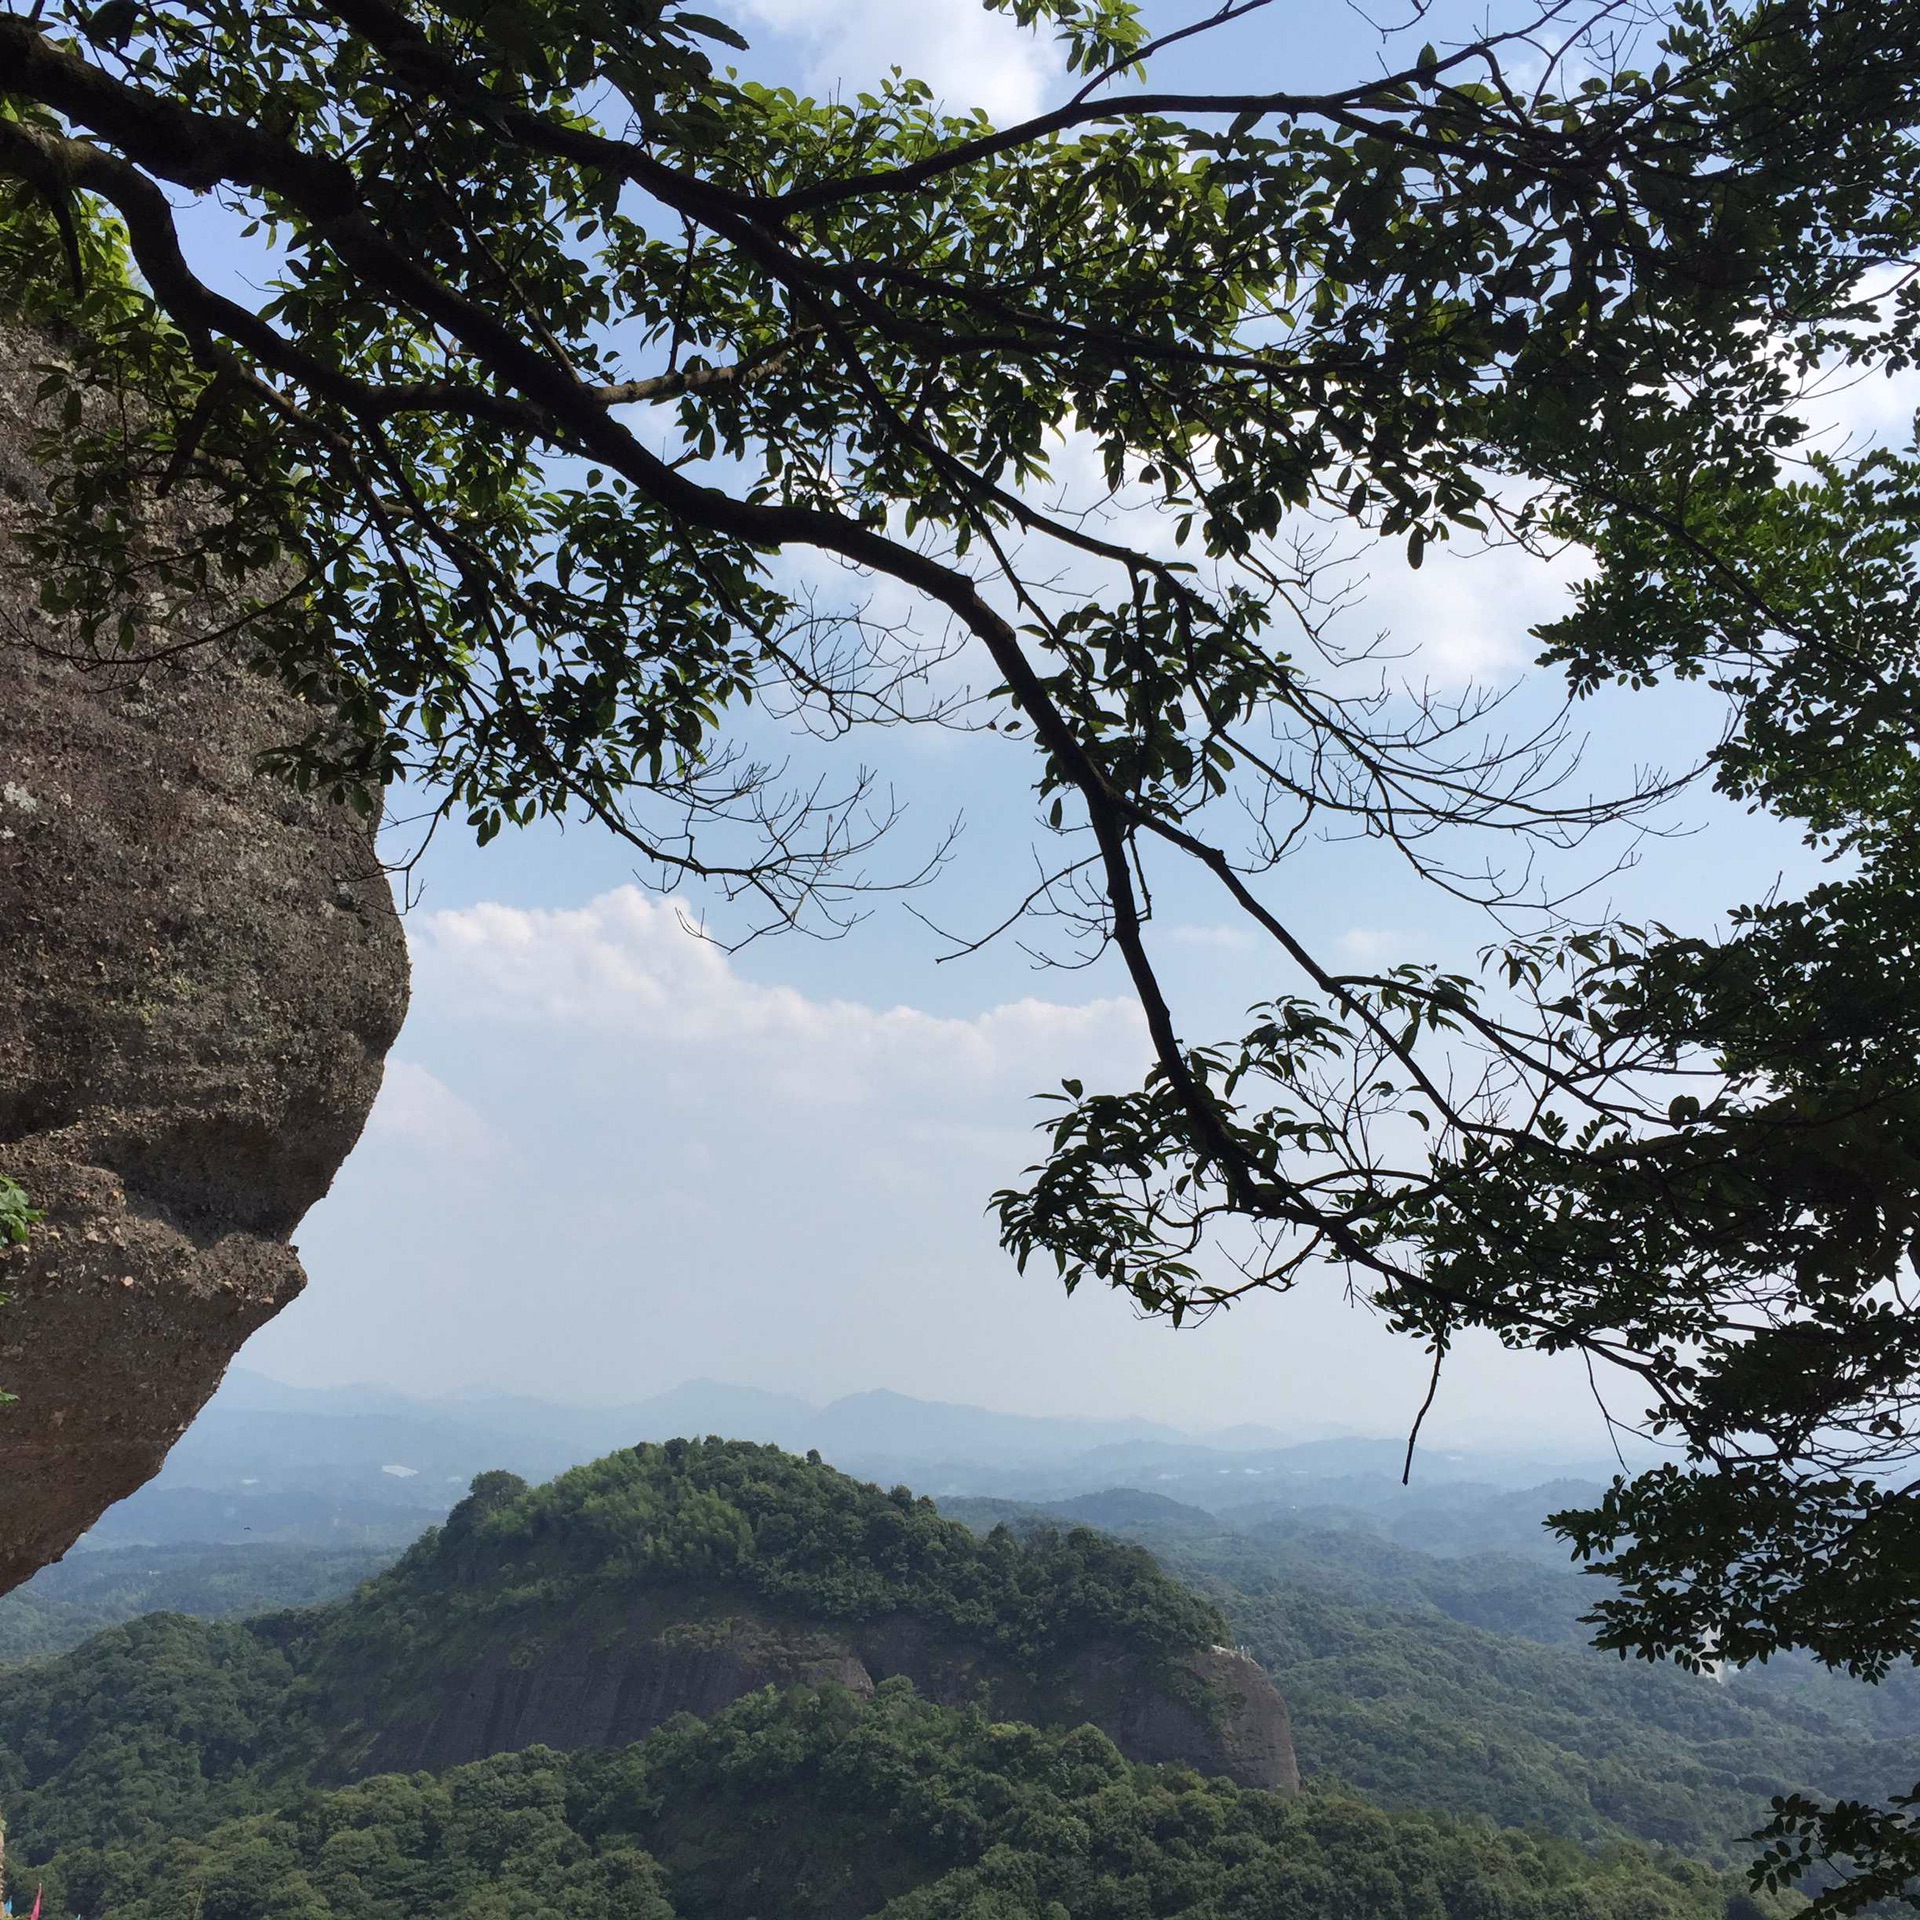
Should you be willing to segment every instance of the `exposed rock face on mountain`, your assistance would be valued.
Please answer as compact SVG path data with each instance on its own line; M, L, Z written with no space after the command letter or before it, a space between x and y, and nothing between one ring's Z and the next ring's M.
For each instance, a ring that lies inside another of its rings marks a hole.
M44 616L9 529L41 478L24 451L37 342L0 332L0 980L0 1166L46 1214L27 1247L0 1255L0 1388L18 1397L0 1416L0 1593L65 1551L102 1510L150 1477L250 1333L297 1294L304 1279L290 1236L360 1134L407 1001L405 945L366 821L254 771L260 750L305 735L314 714L249 671L228 647L195 649L143 665L85 659L74 637Z
M489 1642L464 1669L441 1674L430 1698L415 1701L390 1720L376 1698L360 1703L377 1724L336 1748L332 1770L351 1776L390 1771L439 1770L497 1753L540 1744L560 1750L621 1746L637 1741L679 1711L705 1718L757 1688L836 1683L870 1694L874 1678L844 1637L747 1616L683 1618L666 1609L640 1605L618 1624L580 1622L533 1642Z
M1247 1654L1217 1646L1196 1657L1195 1669L1215 1703L1212 1731L1217 1739L1221 1764L1215 1770L1238 1783L1264 1786L1291 1793L1299 1788L1299 1770L1286 1703L1262 1667Z
M756 1688L837 1683L864 1695L890 1676L905 1675L923 1696L956 1707L986 1699L1001 1718L1057 1723L1064 1718L1096 1724L1128 1757L1148 1763L1181 1762L1241 1785L1293 1792L1300 1782L1285 1703L1257 1662L1225 1648L1208 1649L1187 1658L1171 1676L1153 1676L1119 1647L1085 1649L1039 1693L967 1650L944 1644L911 1616L848 1629L822 1630L735 1612L695 1617L654 1606L633 1608L620 1623L580 1624L535 1643L492 1642L465 1671L444 1681L432 1703L336 1750L334 1770L353 1774L445 1768L538 1744L561 1750L627 1746L682 1711L705 1719Z

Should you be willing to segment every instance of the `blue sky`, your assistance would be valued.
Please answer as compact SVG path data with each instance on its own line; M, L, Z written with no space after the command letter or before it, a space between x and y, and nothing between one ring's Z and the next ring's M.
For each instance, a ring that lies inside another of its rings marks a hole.
M542 827L477 850L449 830L424 857L408 928L416 966L414 1007L366 1139L298 1237L312 1278L307 1296L251 1342L244 1364L299 1385L371 1381L427 1392L491 1385L565 1399L616 1400L701 1375L822 1397L876 1385L1025 1412L1138 1413L1198 1426L1253 1420L1304 1432L1403 1428L1425 1385L1425 1357L1390 1340L1331 1281L1176 1335L1108 1297L1066 1301L1044 1276L1014 1276L983 1215L986 1196L1031 1157L1032 1096L1068 1073L1120 1084L1145 1060L1138 1018L1114 970L1039 971L1013 941L940 965L940 942L893 898L837 942L782 937L730 955L685 933L674 907L639 892L623 848L596 829ZM895 62L1005 119L1055 98L1062 79L1052 50L956 0L747 0L731 12L756 42L753 71L810 87L855 86ZM914 904L950 929L984 929L1025 889L1033 843L1024 746L922 730L859 743L907 807L891 857L909 869L958 816L966 825L948 869ZM1530 625L1562 605L1573 565L1436 552L1417 576L1388 548L1355 561L1368 592L1349 629L1390 632L1416 671L1443 686L1516 683L1515 718L1546 710L1554 690L1523 681ZM1489 930L1374 848L1311 846L1274 881L1274 895L1317 950L1341 959L1469 958ZM1692 831L1638 848L1639 863L1596 898L1693 926L1805 865L1792 843L1697 796L1669 824ZM1367 72L1381 39L1356 10L1283 1L1166 65L1169 84L1308 85ZM1527 1438L1592 1450L1602 1429L1579 1370L1476 1346L1458 1356L1433 1419L1436 1440ZM1158 946L1192 1038L1230 1034L1247 1004L1291 986L1194 875L1173 875L1159 897ZM1715 717L1697 696L1604 696L1581 719L1592 740L1578 784L1600 788L1697 752ZM1830 402L1835 428L1885 428L1909 396L1871 390ZM1415 37L1446 41L1448 20L1429 11ZM1577 856L1596 875L1624 842Z

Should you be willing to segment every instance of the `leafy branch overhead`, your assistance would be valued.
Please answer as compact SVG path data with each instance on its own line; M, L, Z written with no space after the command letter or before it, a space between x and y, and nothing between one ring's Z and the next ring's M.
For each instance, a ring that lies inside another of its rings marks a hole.
M1066 42L1071 93L1022 126L945 112L910 78L825 104L715 64L747 53L734 27L656 0L46 1L0 14L0 174L15 183L0 280L18 311L65 328L43 394L67 464L32 535L51 608L134 655L163 648L167 607L239 578L266 580L246 633L261 661L339 715L280 755L290 777L353 798L406 775L482 836L547 813L597 816L667 884L704 880L771 923L835 927L874 885L891 804L864 767L797 783L760 755L765 713L829 740L890 723L991 726L1025 743L1043 844L1058 855L1019 908L1077 949L1114 947L1144 1008L1155 1064L1137 1091L1065 1090L1041 1165L996 1204L1008 1249L1179 1320L1333 1271L1441 1360L1465 1332L1585 1357L1679 1454L1561 1529L1621 1582L1598 1612L1605 1645L1699 1663L1800 1647L1868 1675L1915 1650L1920 1594L1907 1464L1920 1328L1909 1306L1920 1217L1914 455L1810 453L1796 408L1808 381L1912 364L1920 7L1911 0L1684 0L1658 19L1626 0L1550 0L1472 43L1411 49L1349 88L1293 92L1234 39L1237 92L1158 89L1157 43L1127 0L1009 0L1016 23ZM1332 634L1344 558L1378 540L1414 562L1454 536L1590 555L1586 576L1539 642L1569 697L1690 681L1719 701L1725 730L1693 773L1596 798L1573 786L1570 723L1509 730L1494 701L1425 697L1361 675ZM1706 902L1726 931L1580 923L1493 880L1503 844L1550 856L1666 802L1691 779L1783 823L1833 863L1805 896ZM1374 840L1432 885L1502 911L1484 969L1352 968L1311 949L1282 878L1289 853L1322 835ZM1274 987L1242 1037L1194 1037L1164 984L1148 883L1184 867L1267 944ZM176 220L197 196L250 238L267 295L249 304L197 274ZM178 486L205 502L180 547L154 551L139 503ZM1107 492L1091 513L1055 497L1061 445L1085 448ZM1191 60L1261 0L1171 30ZM955 652L991 690L955 701ZM1843 1858L1856 1829L1805 1828ZM138 410L82 403L132 385Z

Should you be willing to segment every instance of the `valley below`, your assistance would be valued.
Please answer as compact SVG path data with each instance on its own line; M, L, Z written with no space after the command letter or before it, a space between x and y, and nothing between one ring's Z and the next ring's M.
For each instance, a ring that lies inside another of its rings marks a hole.
M225 1920L301 1915L632 1916L634 1920L966 1915L1419 1916L1658 1920L1790 1911L1800 1896L1746 1893L1743 1843L1778 1792L1892 1792L1920 1775L1912 1674L1868 1690L1807 1669L1712 1678L1605 1658L1584 1646L1578 1620L1593 1584L1552 1558L1473 1543L1514 1531L1528 1490L1453 1484L1439 1500L1464 1551L1447 1557L1400 1542L1362 1475L1222 1512L1136 1487L1044 1500L888 1491L772 1445L707 1439L630 1446L541 1485L492 1469L413 1544L127 1543L78 1552L0 1606L0 1795L12 1889L44 1889L51 1914Z

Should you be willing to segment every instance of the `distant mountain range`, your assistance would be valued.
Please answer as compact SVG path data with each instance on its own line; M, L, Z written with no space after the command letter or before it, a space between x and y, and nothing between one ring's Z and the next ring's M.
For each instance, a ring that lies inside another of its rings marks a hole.
M1194 1445L1236 1452L1289 1446L1300 1438L1266 1426L1243 1426L1201 1435L1142 1418L1110 1420L1007 1414L967 1405L927 1401L882 1389L848 1395L821 1406L796 1396L707 1380L692 1381L630 1404L606 1407L574 1406L509 1396L465 1395L429 1401L374 1388L296 1388L236 1369L207 1411L210 1417L240 1414L425 1420L438 1428L470 1426L570 1444L591 1436L617 1444L710 1433L800 1448L1028 1465L1044 1459L1077 1457L1097 1447Z
M1017 1415L875 1390L820 1404L752 1388L698 1380L622 1407L580 1407L502 1395L422 1400L375 1388L297 1388L237 1370L178 1445L155 1481L104 1516L85 1544L276 1541L360 1546L401 1545L447 1512L477 1473L503 1467L537 1481L637 1442L714 1435L810 1451L859 1478L935 1495L1057 1501L1126 1486L1214 1511L1332 1509L1397 1536L1409 1527L1437 1551L1466 1550L1448 1543L1462 1508L1506 1500L1522 1540L1548 1506L1523 1493L1546 1482L1604 1482L1611 1465L1495 1452L1421 1452L1411 1488L1399 1485L1404 1440L1353 1436L1302 1439L1254 1425L1199 1435L1144 1419L1103 1420Z

